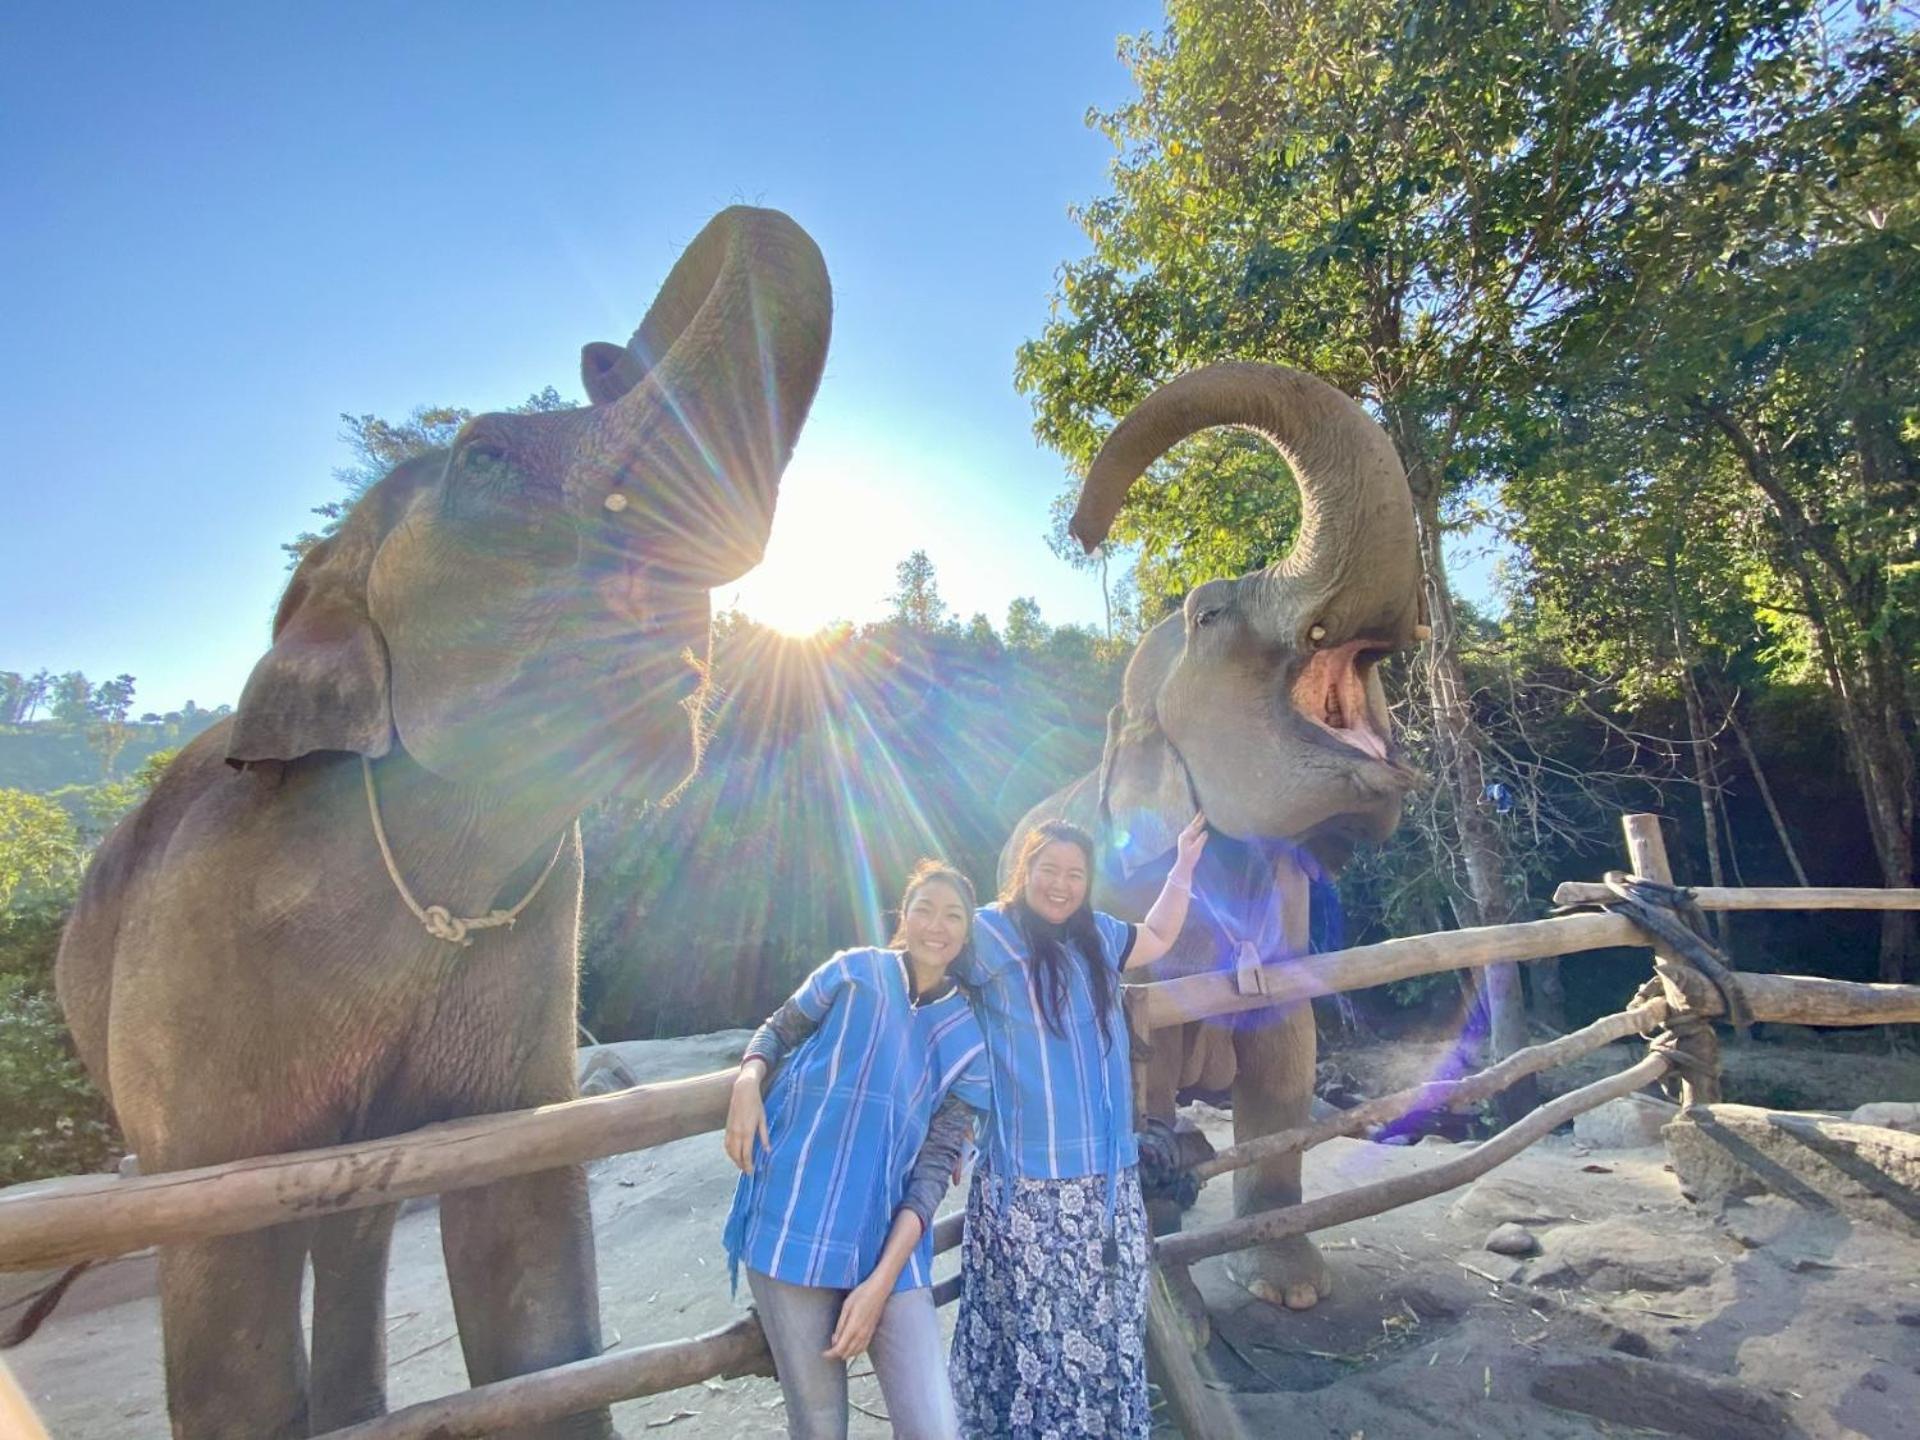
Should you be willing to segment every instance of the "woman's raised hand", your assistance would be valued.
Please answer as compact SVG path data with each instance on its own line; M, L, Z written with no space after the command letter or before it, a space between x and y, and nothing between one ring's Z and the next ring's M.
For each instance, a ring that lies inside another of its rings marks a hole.
M771 1148L761 1088L766 1066L762 1060L751 1058L743 1063L732 1087L724 1133L724 1149L730 1160L744 1173L752 1174L755 1140L764 1148Z
M1207 823L1203 813L1197 813L1177 838L1177 852L1172 874L1183 880L1190 880L1208 838Z

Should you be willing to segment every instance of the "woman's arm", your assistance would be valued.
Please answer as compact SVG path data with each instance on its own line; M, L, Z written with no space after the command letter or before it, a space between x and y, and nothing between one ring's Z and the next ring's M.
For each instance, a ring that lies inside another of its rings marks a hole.
M872 1272L846 1295L829 1347L823 1353L825 1358L850 1361L866 1350L897 1281L924 1233L922 1219L904 1205L896 1214L883 1251Z
M1198 813L1178 836L1175 861L1158 896L1137 931L1132 948L1122 968L1130 970L1159 959L1171 949L1184 926L1191 898L1192 876L1207 839L1205 816Z
M902 1204L897 1208L886 1244L872 1272L847 1295L826 1357L849 1361L865 1350L898 1279L924 1234L931 1230L934 1214L947 1187L949 1175L956 1174L972 1125L970 1106L956 1095L949 1094L936 1113L910 1174Z
M726 1154L743 1173L752 1174L755 1139L762 1147L771 1148L763 1101L767 1078L785 1058L818 1029L837 992L831 974L838 967L831 961L817 971L755 1031L748 1044L731 1092L723 1142Z
M956 1095L949 1094L936 1113L909 1175L903 1198L895 1214L911 1211L919 1217L923 1233L931 1228L935 1212L950 1182L954 1178L971 1131L971 1107Z

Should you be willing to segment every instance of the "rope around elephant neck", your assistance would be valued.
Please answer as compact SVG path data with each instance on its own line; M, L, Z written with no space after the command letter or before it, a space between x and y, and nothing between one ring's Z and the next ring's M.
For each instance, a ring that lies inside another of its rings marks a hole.
M563 832L552 856L525 896L509 910L494 909L479 917L455 917L444 905L420 905L403 878L391 849L382 819L370 760L362 754L361 765L373 832L391 880L402 900L430 935L437 939L463 947L472 944L468 932L500 927L511 928L519 916L536 898L556 866L564 850L568 831Z

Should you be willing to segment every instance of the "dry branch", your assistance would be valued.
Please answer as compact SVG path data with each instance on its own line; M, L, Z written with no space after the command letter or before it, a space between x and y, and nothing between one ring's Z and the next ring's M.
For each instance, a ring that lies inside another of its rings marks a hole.
M393 1137L136 1178L101 1176L18 1187L0 1194L0 1270L52 1269L80 1259L110 1256L154 1244L202 1239L475 1185L649 1147L721 1127L734 1072L727 1071L534 1109L458 1120Z
M1665 1056L1652 1053L1627 1070L1553 1100L1459 1158L1412 1173L1285 1208L1256 1214L1195 1231L1163 1237L1155 1242L1156 1259L1165 1264L1190 1264L1199 1259L1295 1235L1311 1233L1404 1206L1465 1184L1517 1154L1561 1124L1608 1101L1635 1092L1663 1076L1670 1066Z
M1522 1078L1565 1063L1627 1036L1646 1034L1664 1022L1668 1008L1665 1001L1658 1000L1606 1017L1553 1041L1523 1049L1481 1072L1453 1080L1432 1081L1375 1099L1308 1126L1278 1132L1224 1149L1191 1171L1201 1181L1297 1150L1307 1150L1332 1138L1350 1136L1377 1125L1386 1124L1416 1110L1455 1109L1501 1092Z
M1920 909L1920 889L1897 889L1854 887L1701 887L1690 887L1700 909L1708 911L1851 910L1874 911ZM1556 888L1553 898L1555 906L1603 904L1617 898L1602 884L1586 882L1564 882Z
M726 1326L690 1339L619 1351L507 1379L408 1407L371 1421L327 1433L318 1440L461 1440L548 1421L622 1401L686 1387L709 1378L771 1373L771 1360L757 1316L748 1314Z

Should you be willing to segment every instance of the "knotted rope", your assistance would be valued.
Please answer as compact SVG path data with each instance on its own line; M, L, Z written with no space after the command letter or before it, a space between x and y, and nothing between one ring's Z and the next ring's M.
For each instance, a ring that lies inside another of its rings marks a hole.
M479 917L456 917L443 905L422 906L413 894L402 875L392 852L381 816L371 761L363 754L361 765L373 832L390 878L404 903L429 934L437 939L463 947L471 944L469 932L500 927L511 928L519 916L536 898L556 866L565 848L568 832L564 830L552 856L525 896L509 909L494 909Z
M1744 1038L1752 1022L1751 1011L1740 988L1730 960L1705 936L1705 922L1691 890L1612 870L1603 876L1603 884L1617 898L1602 905L1609 911L1623 916L1667 945L1711 984L1721 999L1728 1025Z

